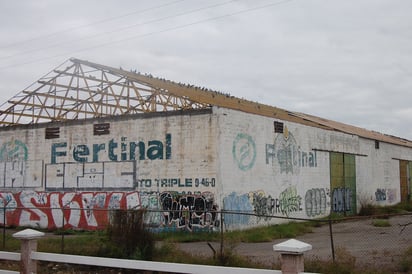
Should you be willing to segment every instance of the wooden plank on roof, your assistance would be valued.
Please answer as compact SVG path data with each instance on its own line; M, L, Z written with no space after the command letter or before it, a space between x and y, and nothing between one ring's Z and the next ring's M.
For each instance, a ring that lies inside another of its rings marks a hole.
M142 83L163 90L172 95L185 98L195 102L231 109L238 110L252 114L256 114L277 119L283 120L326 129L331 129L324 125L315 123L310 120L306 120L290 114L291 112L283 109L238 98L219 92L212 91L193 86L194 85L186 85L150 76L102 65L97 64L87 61L72 58L71 60L75 62L109 72L118 75L126 76L130 80Z
M335 121L322 118L307 114L301 113L294 113L294 115L301 117L326 126L335 130L345 133L359 136L368 139L375 140L388 143L399 145L401 146L412 147L412 141L398 137L388 135L358 127Z

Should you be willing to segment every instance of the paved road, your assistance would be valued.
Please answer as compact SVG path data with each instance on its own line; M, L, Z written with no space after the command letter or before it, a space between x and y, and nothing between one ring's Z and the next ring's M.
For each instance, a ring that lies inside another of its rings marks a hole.
M332 229L336 260L347 259L350 257L356 258L356 263L361 265L386 266L393 266L400 258L407 248L412 247L412 224L407 226L400 225L412 222L412 215L399 216L392 217L388 220L392 226L386 227L377 227L372 224L373 220L369 219L354 221L346 221L341 223L333 224ZM273 251L273 245L288 239L278 239L271 242L259 243L239 243L225 247L232 249L238 254L262 263L270 268L273 263L278 263L279 255ZM323 226L314 228L312 232L295 238L299 240L311 244L313 249L305 254L305 258L327 260L332 260L332 254L331 241L328 224ZM180 248L194 255L201 256L213 256L213 252L206 242L197 242L195 243L183 243L179 244ZM220 251L220 244L217 242L210 243L216 251Z

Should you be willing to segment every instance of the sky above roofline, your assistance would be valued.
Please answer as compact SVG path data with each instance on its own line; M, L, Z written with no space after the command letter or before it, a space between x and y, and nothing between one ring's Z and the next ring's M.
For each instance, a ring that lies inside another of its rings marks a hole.
M101 64L150 74L177 82L182 82L230 94L234 96L293 111L301 112L412 140L412 129L409 125L412 118L412 16L412 2L400 0L319 0L195 1L121 1L62 1L40 0L36 1L11 1L3 3L0 18L1 27L0 58L0 102L4 102L71 57L87 60Z

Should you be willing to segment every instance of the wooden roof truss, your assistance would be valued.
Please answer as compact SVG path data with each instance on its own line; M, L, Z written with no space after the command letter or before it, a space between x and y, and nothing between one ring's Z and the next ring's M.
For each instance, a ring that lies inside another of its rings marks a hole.
M185 84L178 83L148 75L102 65L73 58L51 72L32 85L16 95L0 107L0 126L9 126L21 124L34 124L47 122L71 120L153 112L163 112L176 110L203 109L214 106L242 111L272 118L276 120L287 121L324 129L343 132L369 139L391 143L403 146L412 147L412 141L329 120L306 114L294 112L271 106L250 101L207 89Z
M138 113L157 112L176 110L207 108L211 105L194 101L184 96L175 96L164 89L130 77L130 75L136 74L121 70L115 70L94 66L76 59L70 59L69 64L64 68L57 68L26 89L16 95L0 107L0 126L6 126L24 124L81 119Z

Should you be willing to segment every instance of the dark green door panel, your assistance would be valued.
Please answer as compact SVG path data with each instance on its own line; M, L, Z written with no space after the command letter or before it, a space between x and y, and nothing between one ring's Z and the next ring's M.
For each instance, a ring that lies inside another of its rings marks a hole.
M351 215L356 214L356 168L355 155L346 154L342 153L332 152L330 154L330 173L332 200L332 211L336 213L341 213L345 215Z
M402 160L400 160L400 186L401 198L401 202L407 202L409 199L408 190L409 192L408 185L408 161Z

